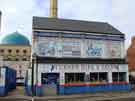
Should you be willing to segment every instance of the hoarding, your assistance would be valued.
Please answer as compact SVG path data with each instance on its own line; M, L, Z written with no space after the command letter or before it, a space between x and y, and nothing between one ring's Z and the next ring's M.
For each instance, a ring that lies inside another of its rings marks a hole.
M106 46L105 44L106 52L106 56L112 58L119 58L123 56L121 55L125 55L120 52L125 50L122 50L122 48L120 48L125 46L122 46L121 42L116 42L106 41ZM124 59L124 56L123 57Z
M89 39L83 39L85 38L79 39L74 38L56 37L40 37L36 36L38 37L36 41L34 43L34 51L38 56L49 57L74 57L96 58L115 58L124 58L124 54L123 52L124 46L124 42L122 41L107 40ZM96 37L100 37L99 35ZM96 36L95 34L94 37Z
M104 47L104 45L103 41L92 40L88 40L87 45L86 53L88 57L98 58L96 57L102 58L104 55L103 51Z
M45 56L55 56L55 43L53 41L49 42L45 43L47 42L40 42L38 43L36 49L37 47L37 51L38 55Z
M58 57L62 56L65 57L75 57L73 56L77 57L81 56L81 46L79 42L74 42L70 40L62 39L65 41L59 41L58 39L56 40L50 40L52 39L48 40L50 39L47 40L43 41L45 40L40 41L35 44L35 53L36 51L37 55L42 56L47 56L54 57L54 56Z

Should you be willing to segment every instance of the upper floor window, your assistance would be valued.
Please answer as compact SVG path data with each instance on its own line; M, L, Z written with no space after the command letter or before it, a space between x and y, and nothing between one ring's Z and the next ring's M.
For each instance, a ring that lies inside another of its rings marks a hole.
M10 49L8 49L8 52L11 53L13 51Z
M16 57L15 61L19 61L18 57L17 59Z
M21 52L17 49L16 52L17 53Z
M27 50L23 50L23 53L26 54L27 52Z
M4 53L4 49L0 49L0 52L3 53Z

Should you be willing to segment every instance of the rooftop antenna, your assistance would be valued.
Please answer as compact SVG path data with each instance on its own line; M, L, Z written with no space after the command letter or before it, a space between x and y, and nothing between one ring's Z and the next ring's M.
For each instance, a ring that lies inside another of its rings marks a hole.
M57 8L58 10L57 5L57 0L50 0L50 17L53 18L57 18Z

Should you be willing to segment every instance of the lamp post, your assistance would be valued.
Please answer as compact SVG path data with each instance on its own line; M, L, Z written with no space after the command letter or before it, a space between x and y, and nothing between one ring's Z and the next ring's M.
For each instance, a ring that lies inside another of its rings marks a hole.
M34 81L36 80L33 80L37 78L34 78L34 73L35 65L33 64L35 64L37 60L37 56L36 53L33 53L32 56L32 81L31 79L32 85L32 96L36 95L35 94L34 85Z

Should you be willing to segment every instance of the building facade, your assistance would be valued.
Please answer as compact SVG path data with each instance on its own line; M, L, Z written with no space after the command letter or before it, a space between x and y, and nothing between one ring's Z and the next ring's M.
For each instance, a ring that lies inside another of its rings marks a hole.
M24 36L18 32L14 32L14 33L9 34L6 36L1 40L0 49L0 55L2 59L3 62L2 63L3 66L7 66L12 68L16 70L17 72L17 83L24 83L24 80L26 73L27 70L30 65L30 64L31 48L29 40Z
M128 49L127 52L127 57L128 65L130 73L131 76L135 78L135 58L134 60L135 56L135 37L132 37L131 44Z
M73 20L59 19L55 18L51 18L33 17L33 46L32 50L33 58L33 86L37 88L35 91L37 95L43 95L62 94L85 93L93 92L108 91L126 90L130 90L130 87L128 77L128 66L124 57L125 56L124 52L124 48L125 35L107 23L97 22L92 22ZM31 78L28 78L28 85L31 85ZM28 75L32 75L30 69Z

